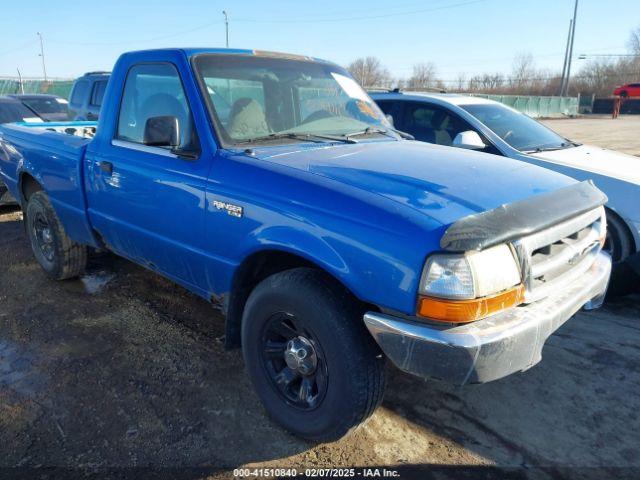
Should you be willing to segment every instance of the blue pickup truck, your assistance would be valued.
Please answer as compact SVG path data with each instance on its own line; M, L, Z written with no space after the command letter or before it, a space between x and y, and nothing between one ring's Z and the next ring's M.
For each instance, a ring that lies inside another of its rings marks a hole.
M35 257L47 274L59 280L81 276L91 249L107 249L179 283L225 313L227 346L242 348L248 374L268 413L286 429L317 442L339 438L366 419L383 399L386 359L408 373L460 384L489 382L539 363L545 340L580 308L598 308L606 291L611 267L610 257L601 251L606 236L605 195L592 185L532 165L504 158L417 142L393 129L377 106L341 66L313 58L259 51L220 49L164 49L123 54L116 64L105 95L99 123L18 124L0 126L1 177L24 210L26 228Z

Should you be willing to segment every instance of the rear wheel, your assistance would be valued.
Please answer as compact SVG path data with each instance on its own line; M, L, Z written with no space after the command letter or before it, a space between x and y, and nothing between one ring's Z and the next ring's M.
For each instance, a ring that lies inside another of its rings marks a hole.
M53 208L45 192L37 191L29 197L26 209L26 228L33 252L38 262L48 275L57 280L70 279L78 276L84 271L87 261L87 248L75 242L68 237Z
M247 369L256 390L270 416L282 426L296 435L312 441L330 441L339 439L370 416L382 400L385 383L385 360L378 347L364 326L361 310L351 296L321 272L312 269L300 268L272 275L258 285L248 299L243 316L242 335L243 352Z

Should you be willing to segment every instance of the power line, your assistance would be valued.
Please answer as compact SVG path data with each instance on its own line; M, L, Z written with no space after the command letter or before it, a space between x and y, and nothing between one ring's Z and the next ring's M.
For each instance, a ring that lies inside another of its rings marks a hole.
M86 46L98 46L125 45L151 42L166 39L173 38L197 31L203 30L217 24L222 24L224 21L213 21L196 27L166 35L151 37L144 39L130 39L125 41L115 42L84 42L86 41L79 42L63 40L48 40L51 42L59 44Z
M18 51L20 51L33 46L33 45L36 41L35 40L31 40L12 49L1 52L0 51L0 56L8 55Z
M468 0L468 1L436 7L399 12L393 12L381 14L360 16L319 19L299 18L280 19L234 18L234 22L251 23L327 23L364 20L417 14L450 9L490 1L488 0ZM88 42L84 41L80 42L74 41L50 39L49 41L54 43L70 45L93 46L103 46L122 45L144 43L173 38L209 28L215 25L220 25L225 24L226 20L212 21L202 25L170 34L166 35L151 37L144 39L132 39L116 42Z
M236 22L257 23L335 23L349 21L355 21L393 17L411 15L437 11L460 7L485 2L490 0L469 0L469 1L437 7L400 12L397 11L383 14L343 17L344 16L321 19L311 19L308 17L293 19L263 19L241 18L235 19Z

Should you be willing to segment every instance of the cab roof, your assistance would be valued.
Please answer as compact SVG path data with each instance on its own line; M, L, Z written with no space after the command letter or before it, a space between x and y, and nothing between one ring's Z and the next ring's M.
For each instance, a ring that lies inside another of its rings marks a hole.
M146 52L181 52L189 58L196 55L205 54L251 55L272 58L277 58L317 62L333 64L333 62L313 57L303 55L254 49L214 48L208 47L202 48L192 47L190 48L172 48L156 49L142 50L128 53L142 54Z

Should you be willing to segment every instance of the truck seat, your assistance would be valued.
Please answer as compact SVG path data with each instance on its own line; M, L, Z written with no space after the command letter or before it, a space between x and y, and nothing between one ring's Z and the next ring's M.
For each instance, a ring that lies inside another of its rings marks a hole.
M234 102L229 117L229 121L227 127L227 132L230 137L237 139L245 139L268 135L270 132L262 106L256 100L246 97L242 97Z

